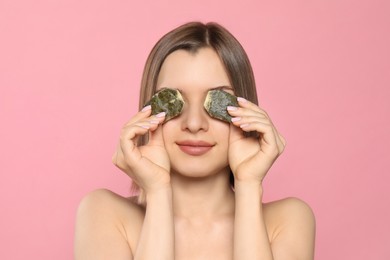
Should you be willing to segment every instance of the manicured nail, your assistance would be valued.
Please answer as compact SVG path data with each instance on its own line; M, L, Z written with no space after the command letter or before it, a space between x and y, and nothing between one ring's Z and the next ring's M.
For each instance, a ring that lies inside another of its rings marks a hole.
M165 116L166 114L166 112L161 112L157 114L156 117L160 118Z
M157 124L160 122L157 120L150 120L149 123L153 124Z
M247 102L247 100L246 99L241 97L237 97L237 101L240 102Z
M237 107L231 106L227 106L227 110L232 111L234 111L238 109Z
M145 125L140 126L145 129L150 129L150 127Z
M143 107L141 111L144 112L145 112L151 109L151 105L149 105L144 107Z
M231 122L236 122L241 120L241 117L233 117L232 119L231 117Z
M250 125L246 123L247 124L244 124L240 125L240 128L244 128Z

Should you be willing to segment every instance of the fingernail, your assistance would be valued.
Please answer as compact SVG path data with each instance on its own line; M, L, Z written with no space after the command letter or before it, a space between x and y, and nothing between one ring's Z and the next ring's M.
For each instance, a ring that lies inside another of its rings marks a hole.
M153 124L157 124L160 122L157 120L150 120L149 123Z
M151 109L151 105L149 105L144 107L143 107L141 111L143 112L147 111Z
M151 127L144 125L140 126L145 129L149 129Z
M237 97L237 101L240 102L247 102L247 100L246 99L241 97Z
M157 114L156 117L160 118L165 116L166 114L166 112L161 112Z
M237 107L231 106L227 106L227 110L232 111L234 111L238 109Z
M232 119L231 117L231 122L236 122L241 120L241 117L233 117Z
M239 128L244 128L250 125L248 124L243 124L239 126L241 127Z

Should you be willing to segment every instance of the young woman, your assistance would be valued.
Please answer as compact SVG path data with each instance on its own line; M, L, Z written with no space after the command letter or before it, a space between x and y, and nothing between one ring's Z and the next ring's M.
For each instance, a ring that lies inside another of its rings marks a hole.
M269 203L262 203L262 182L269 169L284 149L285 141L274 126L268 114L258 106L254 78L248 58L240 44L226 29L215 23L202 24L193 22L180 26L162 37L150 53L144 71L140 95L140 111L123 127L118 147L112 159L114 164L130 177L139 193L138 197L124 198L106 190L97 190L87 195L80 204L77 218L75 244L75 259L176 259L249 260L253 259L298 260L313 259L314 251L315 221L311 208L299 199L289 198ZM182 112L178 117L165 121L165 113L152 115L150 106L143 107L154 93L163 88L171 88L179 90L185 102ZM237 96L238 106L226 107L232 122L226 122L210 117L203 106L207 93L213 89L221 89Z

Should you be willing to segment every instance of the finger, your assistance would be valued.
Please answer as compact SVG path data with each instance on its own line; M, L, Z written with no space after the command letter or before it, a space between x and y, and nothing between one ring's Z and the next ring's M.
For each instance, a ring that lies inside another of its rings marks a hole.
M238 121L240 121L242 116L243 117L256 117L269 120L270 124L272 124L273 125L273 129L275 136L277 145L280 152L281 153L284 149L286 144L286 140L285 139L277 130L273 124L271 119L266 111L255 104L243 98L236 98L239 102L240 107L230 107L229 106L228 111L231 116L233 116L232 121L235 125L239 125ZM267 122L263 121L261 122L265 123Z
M148 132L150 127L146 125L138 126L140 125L134 125L124 128L120 138L120 146L121 150L124 155L124 158L129 159L127 158L132 159L135 157L136 161L141 156L136 148L136 144L138 137L144 135Z
M112 162L119 168L126 171L128 168L127 163L124 156L120 143L119 143L115 152L112 158Z
M137 138L146 134L150 131L154 131L158 126L160 124L164 121L165 117L165 112L153 116L149 116L151 112L149 107L145 107L145 108L135 115L122 129L120 140L120 152L117 153L118 157L122 152L124 160L132 160L128 162L130 165L136 161L133 160L140 160L141 156L140 152L136 148ZM117 158L117 160L121 160Z
M155 130L151 131L150 132L148 145L157 146L165 147L164 143L163 134L163 128L161 127L157 127Z
M284 137L276 130L276 127L274 130L276 134L276 138L278 147L279 149L279 153L282 153L284 150L286 145L286 141Z
M249 122L242 124L238 125L242 130L246 132L255 131L261 133L261 137L260 141L264 141L266 145L273 146L277 147L277 143L275 133L273 129L273 125L268 122L254 121L253 122Z
M230 130L229 139L229 143L234 143L232 142L236 141L245 137L242 129L232 124L230 124Z
M134 123L146 118L150 116L151 114L151 107L150 105L145 107L144 108L132 117L129 121L125 123L124 127L134 124Z
M240 97L237 97L237 99L239 106L243 108L247 108L255 111L262 112L266 112L263 110L257 105L244 98Z
M286 146L286 138L285 140L284 136L282 136L277 130L277 133L279 137L279 139L280 139L282 144L284 145L282 146Z
M145 128L151 131L154 131L157 127L160 124L164 122L165 118L165 112L163 112L156 115L141 119L141 120L134 122L131 124L129 123L124 127L127 128L134 126L134 125Z
M256 117L245 117L247 118L240 119L239 118L237 122L237 118L232 118L233 122L232 123L238 127L239 127L244 131L256 131L262 134L263 137L267 143L271 145L276 144L276 145L278 149L279 153L282 153L284 149L285 145L285 140L283 136L281 136L272 123L267 119L263 119ZM272 137L269 137L270 132L272 129ZM270 141L275 140L275 143ZM268 136L267 134L268 131ZM271 138L273 139L268 139Z
M130 168L129 161L127 160L129 157L129 153L125 151L124 145L120 142L119 142L117 146L116 150L113 156L112 155L112 160L113 164L122 170L126 172L128 172L129 168ZM125 153L127 154L125 157ZM126 149L128 149L127 147ZM135 145L134 146L135 148Z
M261 117L257 115L253 116L233 117L231 120L232 124L237 126L240 127L240 125L252 123L256 122L260 122L264 124L268 124L272 125L272 122L267 118Z
M253 104L246 107L240 107L228 106L227 109L228 113L232 116L234 117L239 116L256 116L269 119L270 121L270 118L266 111Z

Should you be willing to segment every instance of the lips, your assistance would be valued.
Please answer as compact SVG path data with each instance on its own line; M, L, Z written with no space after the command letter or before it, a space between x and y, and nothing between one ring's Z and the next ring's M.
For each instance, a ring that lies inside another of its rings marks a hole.
M210 150L211 150L214 145L204 141L188 140L184 141L182 141L175 143L179 146L180 150L189 155L196 156L200 156L206 153Z

